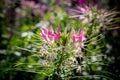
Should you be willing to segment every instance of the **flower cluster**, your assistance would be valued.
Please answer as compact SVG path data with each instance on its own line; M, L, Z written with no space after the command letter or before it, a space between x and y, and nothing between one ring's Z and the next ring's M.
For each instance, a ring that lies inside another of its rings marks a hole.
M60 39L60 35L61 33L59 27L56 34L55 34L53 30L48 30L47 28L43 27L41 29L42 32L40 33L42 37L45 41L50 41L54 42ZM77 36L75 30L73 30L72 33L72 42L74 43L79 42L83 42L85 39L86 41L85 32L84 30L80 30L78 33L78 34Z
M87 39L86 38L84 35L85 31L84 33L84 30L79 31L78 37L77 34L76 36L74 29L72 32L72 37L73 43L78 42L82 42Z
M52 31L54 30L48 30L48 29L44 27L40 29L42 30L41 34L42 38L43 37L45 41L50 41L54 42L58 40L59 40L60 36L60 32L59 27L56 34Z

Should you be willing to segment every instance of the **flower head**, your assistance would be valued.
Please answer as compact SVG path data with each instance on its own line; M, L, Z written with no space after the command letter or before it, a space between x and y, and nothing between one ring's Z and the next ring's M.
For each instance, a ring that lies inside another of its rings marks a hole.
M90 18L91 20L91 13L92 9L91 11L92 8L87 6L81 6L83 7L79 7L76 9L70 9L69 8L68 13L70 16L68 17L73 18L74 18L78 17L83 24L86 23L88 23L89 19ZM89 16L90 16L90 17L89 17Z
M41 34L42 38L46 41L50 41L54 42L58 40L60 36L60 32L59 27L56 34L55 34L53 30L48 30L47 28L43 27L40 29L42 30Z
M84 34L85 33L84 30L80 30L77 36L74 30L72 32L72 39L73 43L80 42L84 42L82 41L86 40L86 38Z

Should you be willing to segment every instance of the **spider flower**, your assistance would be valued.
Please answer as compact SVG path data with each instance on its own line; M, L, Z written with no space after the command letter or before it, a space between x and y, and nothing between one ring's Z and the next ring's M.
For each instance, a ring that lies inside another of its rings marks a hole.
M41 33L42 38L46 41L50 41L54 42L58 40L59 40L60 36L60 29L58 28L56 35L53 30L48 30L47 28L43 27L41 29L42 32Z
M76 16L74 15L81 16L79 15L84 15L90 11L92 9L90 7L86 6L81 6L83 7L79 7L76 9L70 9L72 8L68 9L68 14L72 15Z
M74 30L72 32L72 39L73 43L80 42L84 42L82 41L86 40L86 38L84 34L85 33L84 30L80 30L77 36Z

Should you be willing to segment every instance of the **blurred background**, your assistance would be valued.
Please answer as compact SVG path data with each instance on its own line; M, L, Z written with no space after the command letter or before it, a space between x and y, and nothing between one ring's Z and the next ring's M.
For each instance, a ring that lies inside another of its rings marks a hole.
M55 23L53 22L54 18L50 16L52 15L56 15L55 11L56 12L59 11L59 7L60 8L67 11L67 8L72 7L73 9L76 5L80 5L78 3L79 0L36 0L0 0L0 80L40 80L39 78L40 76L39 75L35 73L22 71L14 70L8 70L11 69L15 64L13 63L15 63L19 60L26 58L27 55L30 55L27 53L22 54L22 51L16 49L15 46L21 46L21 47L26 45L26 44L22 42L27 41L25 37L33 33L30 32L35 32L39 27L44 25L45 26L49 24L47 21L51 22L49 23ZM106 59L103 61L109 62L109 66L102 66L103 69L108 71L116 75L118 77L114 77L110 76L114 79L112 80L119 80L120 78L120 36L120 29L118 28L119 29L114 29L110 30L105 33L105 39L106 47L103 49L102 49L105 54L107 55L107 59ZM93 0L95 3L96 1L100 8L104 8L104 9L120 11L120 0ZM114 26L120 27L120 23L118 23ZM120 17L119 13L116 17ZM91 0L90 0L88 1L93 1ZM54 8L55 6L56 8L56 9ZM53 11L54 13L54 14L52 13Z

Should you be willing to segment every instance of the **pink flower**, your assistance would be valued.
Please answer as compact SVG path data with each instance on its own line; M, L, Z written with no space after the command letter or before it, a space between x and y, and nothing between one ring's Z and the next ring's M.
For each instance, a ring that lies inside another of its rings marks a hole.
M88 6L84 6L82 7L78 7L78 10L83 13L85 13L89 11L90 10L92 9Z
M80 42L82 42L87 39L86 38L84 35L84 30L80 30L78 34L78 37L76 34L74 30L72 32L72 37L73 43Z
M81 16L79 15L84 15L90 11L92 9L90 7L86 6L81 6L83 7L79 7L76 9L70 9L72 8L68 9L68 14L75 16L76 15Z
M45 38L45 41L50 41L54 42L58 40L59 40L60 36L60 29L58 28L56 35L53 31L52 29L51 31L44 27L41 28L42 32L41 35L44 40Z

